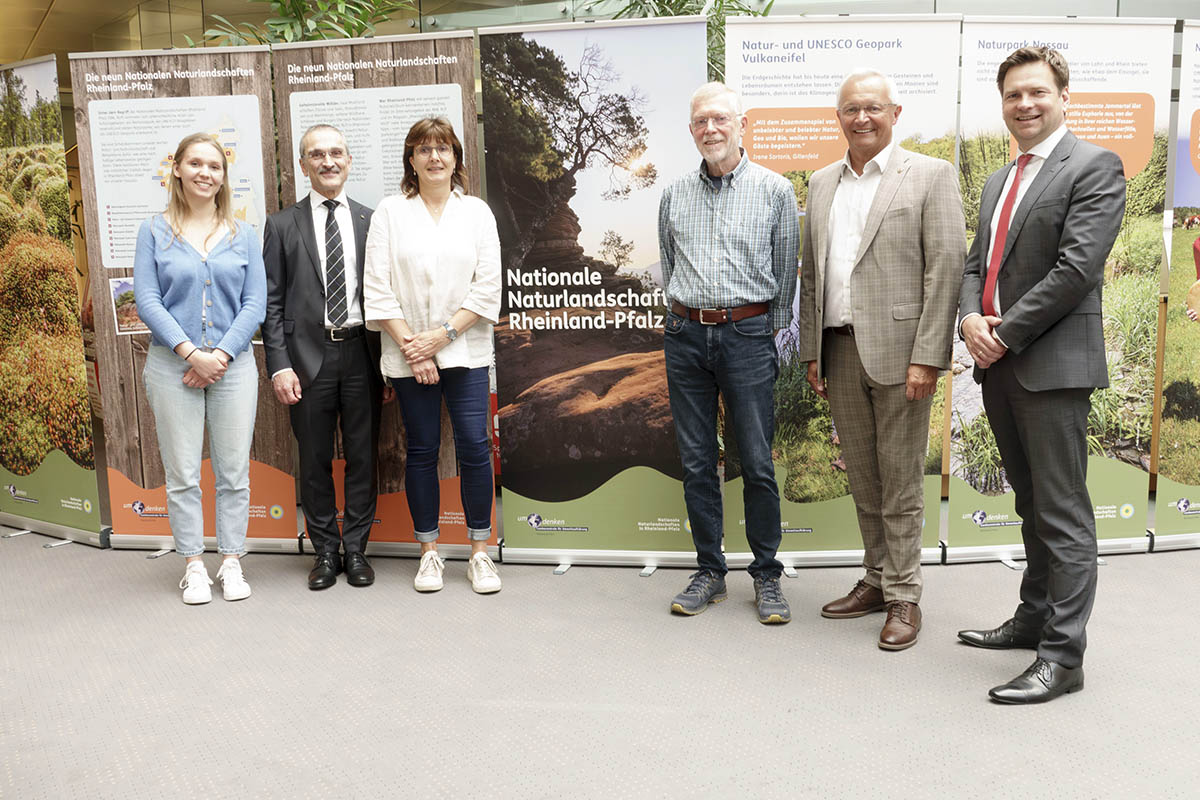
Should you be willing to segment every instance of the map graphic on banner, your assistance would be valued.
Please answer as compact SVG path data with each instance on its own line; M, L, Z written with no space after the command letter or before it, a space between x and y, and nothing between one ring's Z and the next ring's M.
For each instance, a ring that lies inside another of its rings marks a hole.
M259 102L253 94L209 97L177 97L92 100L88 106L95 166L99 228L96 236L102 263L107 269L132 267L138 229L144 220L165 208L175 148L184 137L197 132L213 133L224 149L229 169L228 180L235 217L261 229L266 213L264 193L260 183L263 172Z
M86 269L81 276L72 249L72 217L63 141L56 58L51 57L0 67L0 103L3 107L4 147L0 151L0 514L17 518L4 521L75 539L75 534L35 524L40 522L96 536L100 525L92 425L82 340L81 292L86 286Z
M959 15L867 16L838 17L730 18L726 34L726 82L741 92L749 123L743 143L749 158L780 173L793 183L800 208L806 207L811 172L844 158L847 145L836 114L837 92L846 75L860 68L876 69L892 78L902 110L893 130L893 142L908 150L954 162ZM806 380L807 363L798 356L799 328L795 324L779 334L780 376L776 389L776 474L780 485L784 528L780 551L860 551L862 546L855 509L828 404L812 391ZM925 504L935 523L925 525L922 547L937 548L939 536L936 513L940 500L945 381L940 381L933 405L926 465ZM741 480L727 463L726 513L726 546L748 549L740 497Z
M1063 54L1071 70L1066 125L1079 137L1115 151L1122 159L1127 180L1126 216L1106 264L1103 294L1104 329L1110 387L1092 392L1088 429L1088 488L1093 502L1098 538L1143 541L1146 522L1161 255L1174 24L1169 20L965 18L963 28L963 67L960 133L960 175L969 236L974 238L982 188L988 176L1016 156L1016 146L1003 123L996 73L1000 62L1013 50L1026 45L1049 45ZM973 363L963 343L956 342L953 396L949 538L950 548L1020 545L1020 522L983 407L980 388L970 376Z
M687 130L688 97L704 81L704 21L665 21L578 25L521 31L480 32L485 125L488 200L500 227L505 299L495 334L507 559L514 550L674 551L684 560L693 548L684 506L680 466L668 399L662 339L666 303L659 260L657 217L662 188L678 176L695 171L700 161Z
M1188 311L1200 312L1200 23L1188 22L1183 29L1177 130L1173 144L1175 150L1169 291L1163 371L1163 391L1158 448L1158 476L1155 518L1156 548L1163 536L1200 533L1200 324L1189 318Z
M298 146L304 131L312 125L333 121L345 136L353 159L353 165L346 183L346 194L373 208L383 197L402 193L401 184L404 174L404 149L406 134L414 122L426 117L446 117L462 140L464 134L461 86L455 83L430 85L365 88L295 92L290 95L290 119L293 142ZM295 200L299 201L309 193L311 185L307 177L296 171Z

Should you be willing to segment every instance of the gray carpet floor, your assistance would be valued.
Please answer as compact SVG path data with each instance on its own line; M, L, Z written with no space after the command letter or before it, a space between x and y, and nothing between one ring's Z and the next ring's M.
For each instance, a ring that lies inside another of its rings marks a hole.
M927 567L922 641L904 653L881 652L875 645L882 614L845 622L821 619L818 606L851 588L857 569L807 569L783 583L795 617L787 626L761 626L754 620L752 583L744 573L731 576L729 600L692 619L669 615L668 600L687 580L687 571L662 569L646 579L630 568L575 567L558 577L546 566L500 565L505 589L492 597L471 593L462 562L449 562L443 592L420 596L411 589L414 560L376 558L377 583L361 590L343 583L318 594L304 588L310 557L251 554L244 564L254 595L245 601L187 608L179 600L180 558L147 559L144 551L103 551L76 544L45 550L46 537L29 535L0 542L0 798L325 797L635 798L652 797L1060 798L1199 797L1195 766L1200 746L1200 641L1192 627L1200 551L1114 556L1100 570L1100 588L1091 625L1085 690L1040 707L1001 707L986 700L986 689L1024 670L1031 652L985 652L956 644L956 629L999 624L1013 608L1020 574L995 563Z

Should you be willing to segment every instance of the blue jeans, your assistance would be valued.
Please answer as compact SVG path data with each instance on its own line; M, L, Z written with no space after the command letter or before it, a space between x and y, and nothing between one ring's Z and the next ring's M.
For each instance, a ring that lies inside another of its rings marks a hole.
M441 412L443 396L451 421L460 475L460 493L470 541L487 541L491 535L492 500L494 495L491 442L488 429L489 397L488 368L439 368L439 382L435 384L419 384L415 378L388 378L397 393L407 438L407 457L405 475L406 496L417 542L435 542L439 536L440 491L437 471L441 436Z
M204 527L200 484L203 440L207 423L211 464L215 480L215 529L219 553L243 555L248 521L249 499L249 457L257 410L258 375L253 352L249 350L232 359L223 378L203 389L187 387L181 382L190 365L167 347L150 345L143 374L148 401L152 409L166 480L168 517L177 552L184 557L204 553Z
M761 315L730 323L709 326L670 313L665 324L664 346L670 401L684 477L684 495L700 568L722 576L728 571L721 548L723 517L721 489L717 474L718 444L716 426L719 394L725 397L727 427L732 426L742 459L746 533L754 558L747 571L755 577L779 577L783 565L774 557L781 541L780 503L771 449L774 432L774 387L778 374L778 357L769 315Z

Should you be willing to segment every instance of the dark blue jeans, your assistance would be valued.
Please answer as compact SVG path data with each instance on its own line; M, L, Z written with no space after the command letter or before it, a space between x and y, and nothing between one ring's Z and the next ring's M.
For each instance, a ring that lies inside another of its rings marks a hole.
M437 471L441 434L441 411L443 396L451 421L459 469L461 498L470 540L487 540L491 533L492 500L494 495L490 436L488 430L489 396L488 368L439 368L439 382L435 384L419 384L413 377L389 379L397 394L407 437L407 459L405 475L406 494L417 542L435 542L439 534L440 491Z
M723 522L722 497L717 473L718 445L716 426L719 394L726 398L726 427L732 426L742 459L746 533L754 558L748 570L755 577L779 577L783 566L775 557L781 540L780 503L771 450L774 431L774 387L778 374L778 358L769 315L761 315L733 323L706 325L670 313L665 324L664 346L671 407L684 475L684 495L700 568L722 576L728 571L721 549Z

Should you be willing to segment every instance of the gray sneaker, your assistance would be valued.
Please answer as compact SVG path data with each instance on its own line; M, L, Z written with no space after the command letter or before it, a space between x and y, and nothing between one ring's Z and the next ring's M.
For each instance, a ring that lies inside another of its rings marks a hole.
M780 624L789 622L791 618L790 607L781 590L779 577L758 577L754 579L755 597L759 621L764 624Z
M726 599L727 593L724 577L702 570L690 576L691 580L686 589L674 597L671 607L673 613L685 615L695 615L705 611L709 603L718 603Z

